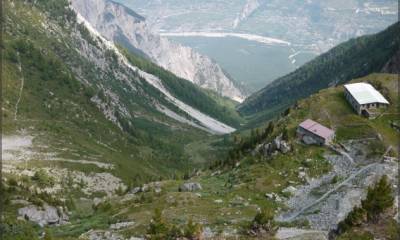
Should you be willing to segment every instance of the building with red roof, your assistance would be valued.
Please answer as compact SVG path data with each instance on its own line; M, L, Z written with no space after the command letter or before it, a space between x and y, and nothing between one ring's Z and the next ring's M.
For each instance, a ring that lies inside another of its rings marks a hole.
M335 133L333 130L326 127L310 119L307 119L299 125L297 130L297 134L300 139L307 144L327 145L331 143L335 137Z

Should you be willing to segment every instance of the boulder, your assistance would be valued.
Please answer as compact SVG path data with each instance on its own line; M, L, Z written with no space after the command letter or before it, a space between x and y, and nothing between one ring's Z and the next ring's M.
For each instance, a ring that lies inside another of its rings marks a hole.
M202 187L199 183L193 182L189 183L185 183L180 186L179 189L180 192L192 192L197 191L202 189Z
M281 139L280 137L276 137L272 142L274 150L275 149L280 150L281 146Z
M219 170L217 171L212 173L211 176L217 176L221 174L221 171Z
M272 193L266 193L265 196L269 199L273 200L274 198L274 194Z
M298 174L298 177L301 179L305 179L306 177L306 172L302 171L301 170Z
M105 200L102 198L97 198L96 196L93 200L93 205L96 206L97 206Z
M292 186L288 186L288 187L281 191L284 193L288 193L293 194L298 190L296 188Z
M148 184L144 184L141 189L141 192L146 192L150 191L150 186Z
M135 224L135 222L120 222L118 223L112 224L110 225L110 229L114 230L118 230L129 227Z
M283 141L281 141L280 147L280 151L284 154L289 153L287 152L291 151L291 147L290 146L287 142Z
M215 237L215 234L210 227L205 227L203 230L202 234L201 234L203 239L211 239Z
M41 209L36 206L32 205L25 207L21 208L18 210L18 214L25 219L36 223L42 227L47 226L45 225L65 224L69 221L69 217L64 212L61 207L58 209L52 206L45 204L42 209Z
M129 193L134 194L136 194L142 191L142 188L140 187L136 187L132 188L129 192Z
M265 143L261 149L262 149L263 153L265 156L269 156L277 154L279 152L285 154L291 150L290 144L283 140L281 135L278 135L273 141L269 143Z
M273 200L277 202L282 202L282 198L278 195L275 193L266 193L265 195L268 199Z

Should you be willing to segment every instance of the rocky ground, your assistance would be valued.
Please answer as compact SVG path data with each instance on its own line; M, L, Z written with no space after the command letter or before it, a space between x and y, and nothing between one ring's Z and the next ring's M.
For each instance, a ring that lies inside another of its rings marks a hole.
M108 171L112 169L112 165L91 160L72 160L59 158L55 152L45 151L46 147L45 145L38 143L38 139L30 135L23 134L12 136L3 136L3 154L2 171L5 181L8 182L15 179L15 185L26 189L33 195L47 194L62 201L66 201L63 195L67 191L76 191L95 202L99 202L116 194L117 191L124 191L127 187L121 180ZM19 207L18 212L20 219L25 219L36 223L43 227L47 225L62 225L68 223L69 215L68 211L61 206L52 206L46 203L42 205L38 205L29 201L22 196L15 196L11 203ZM45 164L49 161L64 161L76 164L93 165L105 171L102 172L80 171L67 168L58 167L55 165ZM32 180L38 173L43 174L48 182L41 184L36 184Z
M390 179L395 179L397 175L398 165L394 158L383 156L369 156L367 147L369 139L363 141L351 141L333 147L325 153L324 158L328 160L332 166L332 171L318 178L309 177L306 169L302 167L298 169L299 178L305 183L293 183L278 193L272 192L265 194L266 199L277 203L286 205L289 209L282 212L275 219L281 222L288 222L305 219L310 225L310 229L292 228L281 227L276 234L276 239L306 240L310 239L319 240L326 240L329 230L335 228L337 223L343 219L354 206L359 204L366 192L365 189L372 184L382 175L388 175ZM3 172L10 176L27 177L32 178L39 171L44 171L55 183L51 186L44 186L32 185L28 190L33 194L47 193L55 196L62 195L67 184L69 189L82 193L81 202L86 202L91 206L97 206L101 203L110 202L121 206L126 202L135 202L145 193L152 193L154 197L161 196L161 192L171 191L168 187L168 182L163 181L150 183L128 189L126 185L117 177L110 173L111 167L100 168L103 172L81 171L57 167L48 167L36 166L31 162L40 161L37 149L37 142L34 137L26 135L6 137L3 151L9 158L4 161ZM36 223L40 226L54 225L58 226L68 224L72 213L64 207L45 203L41 206L22 198L17 197L11 201L18 209L19 220L25 219ZM80 239L101 240L137 240L142 238L133 237L127 238L120 232L137 227L143 224L129 218L128 220L110 223L108 229L92 229L82 234ZM203 199L204 186L195 180L191 180L175 186L173 191L164 197L170 206L176 204L182 196L177 194L190 194L194 198ZM289 152L292 146L282 139L282 135L272 141L258 146L254 154L261 154L268 157ZM203 228L203 239L215 239L216 235L226 238L239 236L239 230L233 220L221 230L212 229L208 226ZM251 200L244 197L237 196L228 201L221 196L212 200L215 205L240 206L249 207ZM47 160L55 159L56 154L44 154ZM220 171L213 174L209 173L211 177L221 175ZM91 164L88 159L79 164ZM19 180L16 185L24 185Z
M398 164L393 158L381 157L371 157L367 156L366 142L350 142L345 143L341 150L336 149L337 154L326 154L325 156L333 166L333 170L328 174L316 179L309 179L306 185L296 187L292 197L286 203L290 210L281 214L276 219L280 221L291 221L301 219L305 219L309 221L312 229L319 230L328 231L336 227L337 223L345 218L348 212L352 210L354 206L359 205L366 192L366 188L375 182L383 175L388 175L390 179L395 180L398 173ZM398 186L394 185L395 189Z

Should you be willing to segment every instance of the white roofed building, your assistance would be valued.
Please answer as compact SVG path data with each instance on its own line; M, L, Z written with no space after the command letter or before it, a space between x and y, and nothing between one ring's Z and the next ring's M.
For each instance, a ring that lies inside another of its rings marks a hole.
M357 83L344 85L345 91L345 96L347 100L353 108L359 115L363 115L369 117L371 117L377 108L386 107L390 104L389 103L382 94L378 91L370 84L361 82L362 83Z

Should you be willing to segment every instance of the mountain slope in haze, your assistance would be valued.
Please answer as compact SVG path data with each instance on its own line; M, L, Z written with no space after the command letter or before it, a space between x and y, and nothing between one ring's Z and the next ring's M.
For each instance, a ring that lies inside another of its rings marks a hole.
M331 86L344 83L354 78L360 77L375 72L381 72L387 62L396 54L399 49L400 41L400 23L396 23L385 30L377 34L353 39L338 46L316 58L295 71L274 81L263 89L249 97L238 109L243 115L253 115L261 117L271 117L273 113L279 112L299 99L306 97L315 92L321 89Z
M315 51L319 54L326 51L342 42L354 37L376 33L398 20L397 14L398 4L396 0L336 0L314 1L270 0L229 0L207 1L183 0L166 0L162 1L156 0L114 0L124 4L144 16L153 27L161 32L177 33L188 32L231 32L251 34L285 40L296 45L296 51Z
M108 0L89 0L85 1L73 0L72 5L90 24L106 38L122 45L133 52L140 53L158 65L170 71L180 77L188 80L203 88L214 90L220 94L240 102L244 100L244 95L234 82L227 77L219 66L209 58L194 51L193 49L176 44L151 32L144 18L135 13L122 5Z
M157 76L142 70L129 61L133 55L125 55L112 43L104 39L84 19L69 8L67 1L37 1L33 3L16 0L4 2L7 8L5 20L5 44L4 77L5 81L3 139L10 144L25 143L29 145L26 158L30 160L40 158L35 164L49 163L65 165L82 170L89 169L93 166L107 164L113 166L111 171L125 181L130 181L136 176L141 179L174 174L187 170L191 153L186 149L186 145L195 141L210 139L211 135L229 133L235 129L224 122L234 125L239 125L237 116L228 116L230 110L219 104L218 96L211 97L200 88L185 80L179 78L142 59L143 63L152 66L151 70L164 73ZM14 158L16 154L11 154L10 159ZM16 155L25 156L23 152Z

